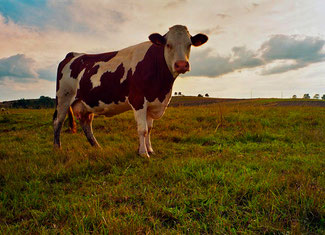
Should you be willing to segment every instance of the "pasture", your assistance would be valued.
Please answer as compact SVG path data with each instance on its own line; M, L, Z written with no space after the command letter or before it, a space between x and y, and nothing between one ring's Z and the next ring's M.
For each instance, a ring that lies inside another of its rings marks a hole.
M52 121L53 109L11 109L8 114L0 114L0 233L8 234L19 233L45 234L49 233L150 234L220 234L325 234L325 107L281 105L282 100L244 100L197 106L169 107L161 120L155 121L152 133L152 142L156 155L147 160L137 155L138 140L135 122L132 111L110 118L96 116L93 125L95 135L103 149L91 148L79 125L77 134L65 133L66 123L62 135L62 150L53 150Z

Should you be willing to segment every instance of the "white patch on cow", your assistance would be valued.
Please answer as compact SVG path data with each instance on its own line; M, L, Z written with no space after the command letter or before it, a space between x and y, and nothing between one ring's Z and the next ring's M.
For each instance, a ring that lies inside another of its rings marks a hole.
M148 116L149 116L153 119L158 119L162 117L171 99L172 89L166 95L164 100L162 101L164 102L160 102L158 98L157 98L152 102L148 103Z
M128 72L131 68L132 76L135 71L137 64L143 60L145 55L149 48L152 44L151 42L144 42L121 50L111 59L107 62L97 62L94 66L100 65L99 66L97 73L95 74L90 78L93 86L93 88L100 86L101 82L100 79L103 74L108 71L112 73L114 73L121 64L123 65L124 69L124 74L120 81L120 83L121 83L126 80Z

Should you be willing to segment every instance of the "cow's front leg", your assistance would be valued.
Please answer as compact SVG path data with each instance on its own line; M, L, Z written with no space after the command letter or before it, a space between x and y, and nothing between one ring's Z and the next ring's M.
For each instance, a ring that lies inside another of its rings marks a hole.
M149 158L149 155L147 149L145 140L148 133L147 118L147 108L145 104L143 108L143 109L138 110L134 110L135 120L136 118L138 132L139 140L139 155L145 157Z
M150 154L154 154L154 150L152 148L151 144L150 135L153 125L153 120L152 118L148 116L147 119L148 132L145 138L145 141L148 153Z

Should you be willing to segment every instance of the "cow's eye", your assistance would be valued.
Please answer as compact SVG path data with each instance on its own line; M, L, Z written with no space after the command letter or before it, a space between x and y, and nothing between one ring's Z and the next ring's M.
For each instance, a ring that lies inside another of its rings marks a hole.
M168 44L166 45L168 49L172 49L172 45L170 44Z

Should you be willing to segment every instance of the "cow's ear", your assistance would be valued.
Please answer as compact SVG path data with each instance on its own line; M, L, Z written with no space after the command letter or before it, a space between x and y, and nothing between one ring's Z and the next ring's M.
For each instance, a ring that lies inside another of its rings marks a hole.
M150 35L149 38L152 43L159 46L164 46L166 44L166 40L165 37L164 37L161 35L157 33L154 33Z
M196 35L191 37L191 41L193 46L200 46L208 41L208 36L207 36L203 34L200 33Z

